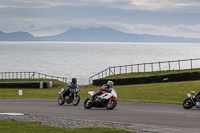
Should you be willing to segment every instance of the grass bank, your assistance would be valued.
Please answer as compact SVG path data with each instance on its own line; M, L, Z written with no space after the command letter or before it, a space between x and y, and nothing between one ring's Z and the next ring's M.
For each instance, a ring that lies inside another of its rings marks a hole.
M101 79L115 79L130 78L144 77L157 76L162 75L177 74L181 73L196 72L200 72L200 71L199 67L198 69L194 69L182 70L172 70L164 71L148 72L142 72L134 73L122 74L112 75Z
M113 88L117 91L118 95L118 101L142 102L148 102L167 103L182 104L183 100L187 97L186 94L192 90L196 91L200 91L200 80L195 81L173 82L163 83L141 84L136 85L132 85L114 86ZM58 97L58 91L62 88L66 88L67 85L63 83L56 80L52 80L53 82L53 88L49 89L23 89L19 88L13 89L0 89L0 98L17 98L42 99L57 99ZM80 90L81 90L79 94L80 94L81 99L86 99L88 94L86 93L89 91L97 91L100 87L101 86L86 85L84 86L79 86ZM21 96L18 95L18 91L19 89L23 90L23 95ZM0 82L2 81L1 79Z
M132 133L131 131L127 131L120 129L116 129L103 127L87 128L62 128L50 126L44 125L43 126L41 122L26 122L11 120L0 120L0 132L3 133L87 133L91 132L102 133Z

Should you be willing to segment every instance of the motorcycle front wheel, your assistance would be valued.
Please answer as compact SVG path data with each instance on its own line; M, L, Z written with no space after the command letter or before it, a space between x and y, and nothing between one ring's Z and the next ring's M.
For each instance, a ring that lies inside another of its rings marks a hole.
M65 102L65 100L64 102L61 96L58 98L58 103L59 105L63 105Z
M77 94L76 98L73 99L73 105L75 106L79 104L80 100L80 96L78 95Z
M106 109L111 110L115 108L117 104L117 100L109 100L106 104Z
M91 109L93 105L89 98L87 98L84 102L84 107L87 109Z
M189 109L193 107L194 105L194 104L191 99L192 98L188 98L186 99L185 99L183 103L183 107L186 109Z

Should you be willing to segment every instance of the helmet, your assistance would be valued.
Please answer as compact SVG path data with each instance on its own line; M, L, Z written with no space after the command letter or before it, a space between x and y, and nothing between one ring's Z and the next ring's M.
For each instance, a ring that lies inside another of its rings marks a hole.
M112 81L108 81L107 84L107 85L110 89L114 84Z
M72 78L72 83L75 84L77 83L77 79L76 78Z

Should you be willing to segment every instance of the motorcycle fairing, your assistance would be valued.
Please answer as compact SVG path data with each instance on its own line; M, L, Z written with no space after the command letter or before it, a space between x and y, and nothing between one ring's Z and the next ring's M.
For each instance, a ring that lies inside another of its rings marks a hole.
M196 107L199 108L200 108L200 102L196 102Z
M99 96L99 97L103 99L108 99L113 96L112 95L111 93L110 93L105 93Z

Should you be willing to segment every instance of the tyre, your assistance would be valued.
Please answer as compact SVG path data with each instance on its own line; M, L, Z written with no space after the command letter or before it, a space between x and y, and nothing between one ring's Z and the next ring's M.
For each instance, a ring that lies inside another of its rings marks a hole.
M109 100L106 104L106 109L111 110L115 108L117 104L117 100Z
M186 109L189 109L193 107L194 105L194 104L191 99L192 98L188 98L186 99L185 99L183 103L183 107Z
M64 102L61 96L58 98L58 103L59 105L63 105L65 102L65 100Z
M77 94L76 98L73 99L73 105L75 106L79 104L80 100L80 96L78 95Z
M84 107L87 109L91 109L93 105L93 104L90 99L87 98L84 102Z

